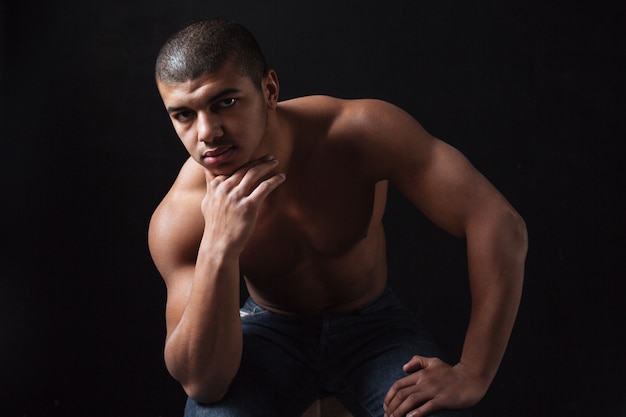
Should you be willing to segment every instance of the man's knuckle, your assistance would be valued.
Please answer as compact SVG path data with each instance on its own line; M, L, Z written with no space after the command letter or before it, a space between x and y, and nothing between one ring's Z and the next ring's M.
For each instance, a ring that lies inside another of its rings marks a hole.
M419 401L420 397L421 396L417 393L413 392L408 395L407 396L407 401L408 399L411 403L415 404Z
M405 391L407 390L400 390L396 395L397 398L402 402L406 400L410 395L411 394Z

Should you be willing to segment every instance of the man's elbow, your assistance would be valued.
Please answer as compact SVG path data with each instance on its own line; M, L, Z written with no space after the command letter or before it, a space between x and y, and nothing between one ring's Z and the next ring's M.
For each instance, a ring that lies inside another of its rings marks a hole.
M486 255L491 263L507 276L523 280L523 272L528 249L528 234L525 221L513 208L509 207L491 213L472 225L468 238L470 245L468 249L480 259Z
M513 211L511 215L510 226L509 225L511 245L516 251L520 262L525 262L526 257L528 249L528 233L526 224L524 220L519 213Z
M526 224L522 217L518 213L513 210L508 216L507 221L501 224L503 232L497 241L497 245L500 246L500 250L501 262L505 262L501 265L506 271L506 275L509 279L509 283L516 289L516 293L521 294L524 278L524 273L526 260L528 249L528 234Z
M199 403L205 404L209 404L217 402L223 399L227 394L230 382L219 382L215 381L211 384L201 383L181 383L182 386L187 396Z
M168 361L166 355L166 366L171 376L179 382L187 395L192 399L200 403L208 404L217 402L224 398L238 370L238 363L227 368L194 366L190 369L195 369L196 372L191 372L188 367L175 366L175 361ZM205 369L204 373L197 371L198 369ZM223 360L223 365L227 362Z

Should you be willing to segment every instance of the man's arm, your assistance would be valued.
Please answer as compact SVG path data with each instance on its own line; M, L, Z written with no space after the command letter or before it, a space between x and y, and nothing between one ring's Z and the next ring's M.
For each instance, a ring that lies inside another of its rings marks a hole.
M242 336L239 312L239 256L253 229L260 204L284 179L279 175L261 181L276 164L275 160L266 159L255 162L227 177L222 176L215 178L206 174L206 194L198 196L198 191L185 184L185 175L198 168L191 159L183 169L176 184L153 215L149 231L149 245L155 263L167 286L165 362L169 371L181 384L190 397L201 402L215 402L224 396L239 367L242 349Z
M364 102L356 105L355 120L360 120L360 138L365 144L371 163L380 179L388 179L419 209L437 225L451 234L466 239L472 307L470 320L459 363L452 366L432 358L415 357L406 364L404 370L412 374L396 382L390 390L384 402L387 415L402 416L422 416L442 408L464 408L475 404L483 397L496 373L506 348L518 309L522 288L527 241L525 224L519 215L499 192L454 148L432 137L412 118L398 108L382 102Z

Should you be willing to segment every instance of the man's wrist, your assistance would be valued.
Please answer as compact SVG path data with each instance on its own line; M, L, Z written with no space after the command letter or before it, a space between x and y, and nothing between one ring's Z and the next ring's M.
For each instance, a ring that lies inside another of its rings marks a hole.
M492 373L484 370L485 369L475 369L463 362L459 362L453 367L462 374L465 378L470 379L485 392L486 392L492 381L493 377Z

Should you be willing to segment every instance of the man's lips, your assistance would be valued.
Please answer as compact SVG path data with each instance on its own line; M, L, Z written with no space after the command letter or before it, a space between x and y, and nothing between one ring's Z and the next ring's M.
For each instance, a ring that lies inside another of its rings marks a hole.
M204 151L203 157L208 158L206 157L210 158L217 157L233 149L233 146L225 146L213 150L209 150L205 152Z
M235 146L225 146L214 149L208 150L203 153L202 158L207 164L213 165L222 163L229 159L235 149Z

